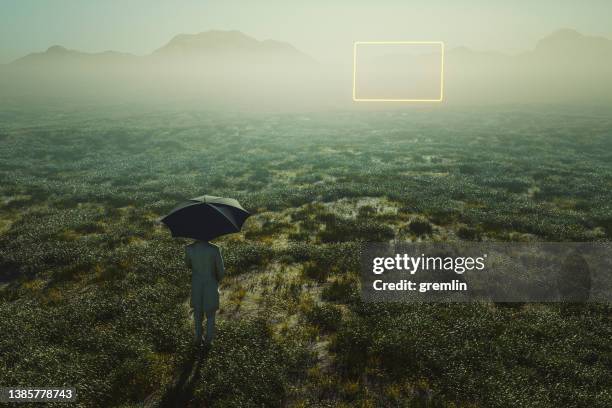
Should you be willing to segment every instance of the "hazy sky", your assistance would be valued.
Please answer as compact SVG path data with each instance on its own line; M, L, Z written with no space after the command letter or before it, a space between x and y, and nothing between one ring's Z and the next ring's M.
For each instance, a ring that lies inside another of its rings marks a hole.
M612 38L612 0L606 0L429 0L425 1L395 0L219 0L0 0L0 63L9 62L30 52L41 51L55 44L85 51L101 51L110 49L138 54L146 54L161 46L178 33L193 33L214 29L236 29L260 39L270 38L290 42L298 48L320 60L343 59L351 54L353 40L443 40L450 46L464 45L475 49L512 51L532 48L538 39L559 28L573 28L586 34L601 35Z

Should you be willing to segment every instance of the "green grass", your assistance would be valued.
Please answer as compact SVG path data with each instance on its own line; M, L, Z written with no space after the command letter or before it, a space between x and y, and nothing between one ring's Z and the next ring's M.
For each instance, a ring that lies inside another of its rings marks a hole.
M75 385L81 406L114 406L180 401L199 406L463 406L606 407L611 405L612 369L610 308L604 304L576 307L553 305L362 305L359 296L359 243L390 240L609 241L612 237L612 118L551 112L531 112L516 110L338 114L252 116L194 112L123 115L120 120L76 114L60 119L51 112L34 118L17 117L0 125L0 385ZM185 241L172 239L156 219L183 199L204 194L235 197L254 214L241 233L219 240L228 266L217 342L205 356L195 356L190 346L191 322L188 307L190 276L182 261Z

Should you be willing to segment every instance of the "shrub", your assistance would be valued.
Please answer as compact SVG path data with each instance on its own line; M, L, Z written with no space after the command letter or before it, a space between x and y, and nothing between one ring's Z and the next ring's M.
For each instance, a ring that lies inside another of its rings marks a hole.
M315 305L306 312L306 320L312 324L317 326L324 331L334 331L340 327L342 316L341 310L338 306L327 304L322 304L320 305Z
M327 223L325 229L317 234L320 241L325 243L336 242L362 241L371 242L384 242L394 238L395 234L392 228L386 225L374 221L361 219L355 220L340 218L335 218L333 223Z
M423 218L417 218L412 220L408 223L408 227L409 231L419 236L431 234L433 229L431 223L427 220Z
M343 277L333 281L322 290L322 298L329 301L335 302L350 303L359 297L357 285L354 279L349 277Z
M457 232L457 236L462 239L470 241L475 241L480 239L480 234L478 230L474 228L467 226L463 225L458 228Z
M303 266L303 273L307 278L315 280L322 283L326 281L330 271L329 266L322 265L316 262L312 261L307 261Z

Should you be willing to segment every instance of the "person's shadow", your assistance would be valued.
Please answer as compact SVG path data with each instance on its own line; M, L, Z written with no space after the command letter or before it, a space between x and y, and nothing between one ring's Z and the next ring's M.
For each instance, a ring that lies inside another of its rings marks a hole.
M180 374L175 382L162 397L159 406L164 408L183 407L188 406L193 397L194 388L199 377L202 364L208 355L210 349L203 347L192 347L180 370Z

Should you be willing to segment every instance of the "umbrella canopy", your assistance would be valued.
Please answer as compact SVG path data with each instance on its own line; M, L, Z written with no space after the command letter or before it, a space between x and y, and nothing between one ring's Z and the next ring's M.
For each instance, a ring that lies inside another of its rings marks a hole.
M204 196L194 198L182 203L160 220L170 229L173 237L178 237L191 238L206 241L213 239L226 234L239 232L244 222L251 215L235 199L204 195Z

